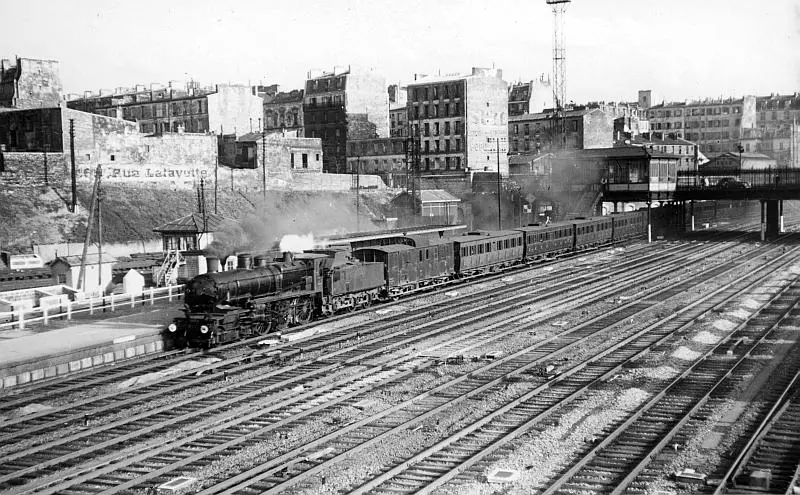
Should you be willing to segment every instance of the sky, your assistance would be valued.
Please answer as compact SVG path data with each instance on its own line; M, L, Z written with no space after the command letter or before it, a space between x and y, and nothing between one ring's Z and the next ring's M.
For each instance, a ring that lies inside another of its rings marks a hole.
M375 69L391 83L412 81L415 73L468 73L472 67L499 67L508 83L552 73L553 13L544 0L309 0L293 1L253 0L131 1L103 0L53 1L5 2L0 11L6 20L0 33L0 58L22 57L59 60L64 92L77 93L152 83L193 80L203 83L279 84L283 91L302 87L309 70L351 65ZM748 94L792 93L800 90L800 0L743 1L739 0L572 0L565 14L567 101L636 101L639 89L650 89L667 101Z

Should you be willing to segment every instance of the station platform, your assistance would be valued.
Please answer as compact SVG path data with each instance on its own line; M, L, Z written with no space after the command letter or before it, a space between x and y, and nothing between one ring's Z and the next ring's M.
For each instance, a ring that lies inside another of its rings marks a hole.
M179 304L156 307L132 314L118 316L110 314L105 318L86 321L75 321L29 329L0 331L0 395L7 389L44 379L76 372L163 350L162 330L176 317L182 315Z

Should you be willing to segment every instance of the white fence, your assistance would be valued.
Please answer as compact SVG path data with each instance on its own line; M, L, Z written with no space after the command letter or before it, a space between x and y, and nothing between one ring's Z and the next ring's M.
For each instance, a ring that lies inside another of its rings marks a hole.
M24 329L27 324L42 322L46 326L51 319L64 319L71 320L74 315L84 313L92 315L96 312L111 311L118 309L134 308L138 305L154 305L156 301L171 301L180 299L184 289L183 285L156 288L149 288L138 294L115 294L76 301L69 301L59 304L41 306L27 309L23 308L12 312L0 312L0 330L19 329Z

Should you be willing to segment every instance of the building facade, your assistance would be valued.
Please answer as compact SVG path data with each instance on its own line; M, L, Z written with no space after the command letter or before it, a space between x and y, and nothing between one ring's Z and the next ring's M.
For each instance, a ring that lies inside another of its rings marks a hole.
M542 74L538 80L534 80L513 84L509 89L508 113L509 117L533 113L540 113L545 111L545 109L553 107L553 99L551 82Z
M423 76L408 85L408 116L410 133L418 150L420 171L423 175L456 173L461 175L466 171L500 171L501 175L508 176L508 95L507 84L502 78L502 71L497 69L473 68L471 74L446 76Z
M235 168L243 168L264 170L268 178L286 180L292 180L295 174L322 173L323 155L320 138L308 138L280 133L265 134L257 133L250 133L238 138L236 142L236 149Z
M158 134L172 132L243 134L259 130L263 116L263 99L255 94L256 88L240 85L219 85L212 87L201 87L194 82L182 89L176 84L171 83L166 87L151 85L150 90L141 85L131 90L119 88L112 93L102 91L97 95L86 92L82 98L69 99L67 107L83 111L126 120L138 123L140 132L148 134Z
M743 136L745 129L755 128L757 123L756 96L746 96L738 99L707 99L700 101L673 103L660 103L645 109L651 132L662 137L681 138L696 142L704 153L721 153L736 150Z
M390 137L403 137L408 136L407 90L407 88L396 84L388 86L389 104L389 111Z
M305 87L303 108L306 137L321 138L324 159L323 167L326 172L343 173L347 166L347 143L351 140L389 137L389 103L385 78L370 70L363 70L348 68L335 68L333 72L309 72Z
M350 141L347 145L347 173L354 173L379 175L389 187L403 187L406 183L408 172L407 168L412 164L411 158L407 153L409 139L401 136L393 137Z
M677 157L679 158L678 163L678 171L691 171L696 172L698 164L707 161L700 152L697 144L684 139L662 139L655 137L649 137L640 136L633 139L624 146L635 146L642 147L648 150Z
M21 108L30 108L53 107L57 106L61 103L62 85L59 73L59 62L54 60L41 60L17 57L13 65L9 59L0 59L0 107Z
M304 90L300 89L287 92L279 92L271 96L264 97L264 129L268 132L280 131L285 130L296 132L297 136L301 137L305 136L303 109L304 95Z
M565 134L559 138L556 130L555 113L526 114L510 117L508 125L508 132L510 143L510 153L543 152L550 152L563 149L572 150L602 148L612 147L614 129L613 120L598 108L583 108L574 110L568 110L564 113L565 125Z

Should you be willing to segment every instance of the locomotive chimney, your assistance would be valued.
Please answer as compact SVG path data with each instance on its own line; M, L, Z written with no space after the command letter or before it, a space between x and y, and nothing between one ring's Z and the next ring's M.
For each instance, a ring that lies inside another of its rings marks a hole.
M242 269L252 269L252 263L253 259L251 254L247 253L242 253L237 255L237 268Z
M253 262L254 260L254 267L265 267L270 263L268 262L272 261L269 256L263 255L259 255L254 257Z
M207 269L208 273L214 273L219 272L220 265L219 258L212 256L206 256L207 264Z
M285 251L283 254L283 261L286 262L292 262L293 260L293 253L289 251Z

